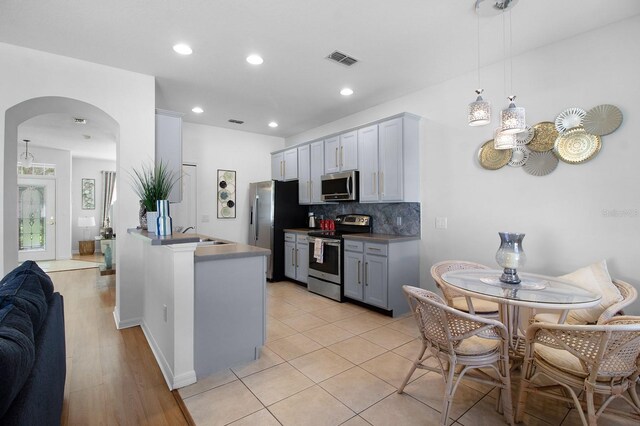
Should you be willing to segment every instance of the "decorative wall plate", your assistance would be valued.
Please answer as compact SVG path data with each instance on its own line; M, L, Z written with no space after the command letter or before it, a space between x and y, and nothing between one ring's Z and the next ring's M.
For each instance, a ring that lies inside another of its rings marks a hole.
M557 117L555 121L555 126L559 133L563 133L573 128L582 126L584 119L586 115L586 111L580 108L574 107L566 109L560 113Z
M501 168L508 164L512 155L512 150L509 149L499 150L494 149L494 143L493 139L484 143L479 150L478 157L479 162L482 167L489 170L496 170Z
M569 130L557 138L554 147L554 152L559 159L570 164L577 164L585 162L595 157L601 148L601 137L587 133L582 127Z
M522 167L525 172L535 176L543 176L552 172L558 165L559 161L552 151L547 151L545 152L531 152L526 162Z
M531 152L527 147L523 146L517 146L512 149L512 154L511 159L508 164L509 166L514 167L520 167L524 165L527 161Z
M529 126L526 126L525 130L522 132L516 134L516 143L519 145L525 145L530 143L534 136L535 132L533 128Z
M553 149L555 141L559 134L555 127L554 123L548 122L541 122L533 126L534 134L533 138L527 146L531 151L540 152L545 152Z
M586 132L593 135L603 136L611 133L617 129L621 125L623 117L620 109L613 105L603 104L590 109L586 114L583 125Z

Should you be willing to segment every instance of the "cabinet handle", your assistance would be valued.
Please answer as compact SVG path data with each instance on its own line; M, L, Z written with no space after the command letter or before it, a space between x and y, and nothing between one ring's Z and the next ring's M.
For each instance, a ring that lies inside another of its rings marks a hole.
M280 162L281 170L281 175L279 176L284 177L284 161L282 161Z
M295 265L297 269L298 266L298 254L299 250L297 248L295 251Z
M336 147L335 152L335 167L338 167L338 147Z
M343 164L343 156L344 158L343 151L343 146L341 146L340 149L340 165L342 168Z
M312 185L311 181L307 181L308 185L308 195L310 202L311 200L311 183Z
M376 175L378 173L374 172L373 173L373 188L372 192L374 193L378 193L377 192L376 186L377 188L376 182L377 184Z
M358 260L358 264L357 269L358 273L357 278L358 276L358 284L361 284L361 279L360 272L361 262L362 261Z
M372 247L369 247L368 250L373 251L381 251L381 249Z
M295 250L296 249L292 248L292 266L295 267Z
M379 186L380 190L380 194L383 195L384 195L384 172L380 172L379 174L380 180Z
M365 286L368 286L368 262L365 262L364 277Z

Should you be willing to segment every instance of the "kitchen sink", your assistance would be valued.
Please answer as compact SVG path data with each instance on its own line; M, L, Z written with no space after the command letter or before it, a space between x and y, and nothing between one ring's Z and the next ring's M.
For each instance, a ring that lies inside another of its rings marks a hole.
M197 242L197 246L201 246L218 245L229 244L226 242L217 240L213 240L208 238L199 238L201 239Z

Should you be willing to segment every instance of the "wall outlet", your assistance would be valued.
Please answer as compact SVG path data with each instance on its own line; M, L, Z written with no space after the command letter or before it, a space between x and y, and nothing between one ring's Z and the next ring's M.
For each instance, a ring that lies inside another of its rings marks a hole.
M163 306L163 314L164 322L167 322L168 320L168 309L166 304L164 305Z
M204 223L208 223L210 220L210 219L209 215L202 215L201 221Z
M397 226L401 226L402 224L402 217L400 216L399 215L396 219L396 224Z
M435 222L435 228L438 229L447 229L447 217L436 217Z

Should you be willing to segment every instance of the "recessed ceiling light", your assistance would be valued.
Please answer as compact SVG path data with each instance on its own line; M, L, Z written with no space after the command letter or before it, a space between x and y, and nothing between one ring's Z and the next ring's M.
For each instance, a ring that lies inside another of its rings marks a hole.
M197 106L197 107L192 108L192 112L197 113L195 114L200 114L204 112L204 110L200 107Z
M354 93L352 89L348 88L343 88L342 90L341 88L340 94L344 96L349 96L353 94Z
M263 63L263 59L261 56L254 54L251 55L246 58L246 60L247 62L253 65L259 65Z
M278 127L278 123L273 121L269 123L268 126L272 128L274 128Z
M188 55L192 54L192 50L191 47L185 44L177 44L173 46L173 50L177 53L183 55Z

